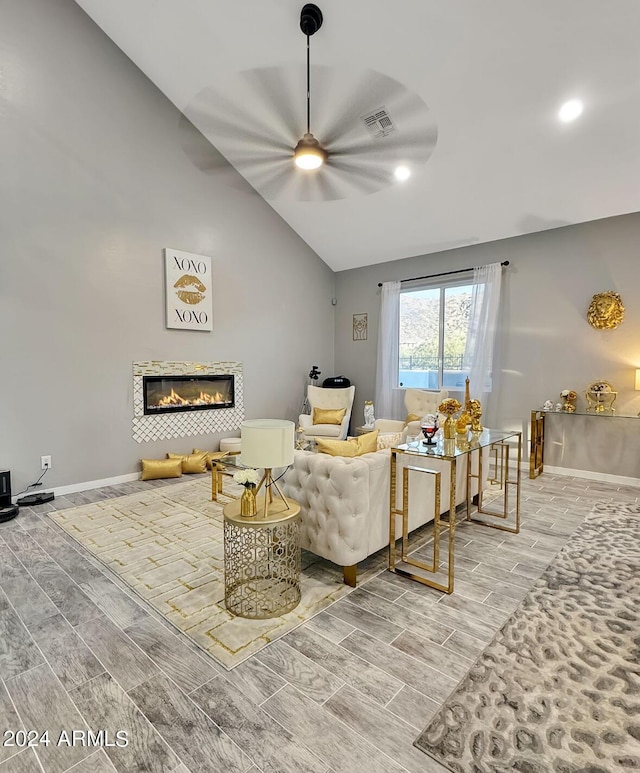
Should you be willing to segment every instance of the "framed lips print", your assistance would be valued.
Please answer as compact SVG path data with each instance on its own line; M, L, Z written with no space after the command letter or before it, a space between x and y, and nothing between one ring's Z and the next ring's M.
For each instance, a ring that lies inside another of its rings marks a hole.
M212 300L211 257L165 248L166 327L189 330L212 331Z

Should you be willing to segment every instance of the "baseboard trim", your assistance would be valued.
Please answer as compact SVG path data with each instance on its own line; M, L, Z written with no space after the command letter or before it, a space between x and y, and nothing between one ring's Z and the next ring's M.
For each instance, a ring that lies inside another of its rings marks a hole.
M546 472L556 475L570 476L621 485L626 485L640 487L640 478L636 478L592 471L550 466L545 465L542 475Z
M621 476L584 470L550 466L545 465L544 470L552 474L587 479L621 485L640 487L640 478ZM57 496L85 491L98 488L139 480L141 473L132 473L109 478L83 482L49 489ZM522 462L520 466L521 472L529 474L529 462ZM13 496L11 501L15 504L17 496Z
M83 482L64 486L50 488L46 488L47 491L52 491L56 496L60 496L113 485L139 480L141 473L131 473L129 474L103 479ZM15 503L17 496L11 499Z

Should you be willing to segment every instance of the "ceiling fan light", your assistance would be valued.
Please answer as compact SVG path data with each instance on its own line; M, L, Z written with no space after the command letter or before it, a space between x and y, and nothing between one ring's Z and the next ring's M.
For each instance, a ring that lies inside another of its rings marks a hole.
M322 166L326 160L327 154L316 139L309 133L305 133L304 137L299 140L294 151L294 161L297 167L304 170L315 170Z

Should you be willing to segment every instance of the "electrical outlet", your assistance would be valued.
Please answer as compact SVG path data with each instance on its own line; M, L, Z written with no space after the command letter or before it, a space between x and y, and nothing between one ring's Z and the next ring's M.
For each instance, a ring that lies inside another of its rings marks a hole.
M51 469L52 466L51 455L44 455L46 456L41 456L41 468L42 470Z

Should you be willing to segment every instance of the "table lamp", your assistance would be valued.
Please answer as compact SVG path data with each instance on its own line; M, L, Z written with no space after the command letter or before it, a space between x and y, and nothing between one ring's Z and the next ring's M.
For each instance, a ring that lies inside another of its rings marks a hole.
M640 368L636 368L635 373L635 389L636 391L640 391ZM638 416L640 416L640 412L639 411Z
M256 419L244 421L241 425L241 461L244 466L264 469L264 473L258 485L256 493L265 485L265 503L263 517L267 518L269 505L273 500L273 488L277 492L288 511L289 507L287 500L271 474L273 468L290 466L293 462L295 425L291 421L275 419Z

